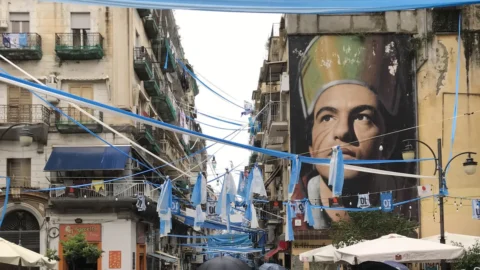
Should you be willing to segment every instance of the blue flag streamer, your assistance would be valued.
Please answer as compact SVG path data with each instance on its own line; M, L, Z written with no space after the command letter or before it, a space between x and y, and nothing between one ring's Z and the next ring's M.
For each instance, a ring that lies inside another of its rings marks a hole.
M330 164L329 178L329 182L333 187L332 189L333 197L338 197L342 195L343 188L344 182L344 167L343 154L340 146L335 146L337 147L332 148L332 156Z
M311 205L309 201L306 201L305 206L305 211L304 215L305 215L304 221L308 223L311 227L315 226L315 221L314 219Z
M301 166L301 162L299 161L299 157L298 155L291 159L291 171L290 180L288 188L288 194L289 200L293 194L294 191L299 179Z
M288 203L287 204L287 210L286 212L287 216L286 225L286 229L285 240L288 241L294 241L294 235L292 223L293 218L295 217L294 212L294 211L290 202Z

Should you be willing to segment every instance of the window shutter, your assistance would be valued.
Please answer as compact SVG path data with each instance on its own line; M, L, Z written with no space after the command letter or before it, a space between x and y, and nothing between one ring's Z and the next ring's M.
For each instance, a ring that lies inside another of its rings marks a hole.
M7 159L7 176L9 176L11 180L11 186L16 187L29 187L31 182L31 159Z
M71 13L71 29L90 29L90 13Z

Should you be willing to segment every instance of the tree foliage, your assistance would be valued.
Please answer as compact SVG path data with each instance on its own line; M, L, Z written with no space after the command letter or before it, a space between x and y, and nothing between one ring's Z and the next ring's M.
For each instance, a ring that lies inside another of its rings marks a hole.
M467 249L464 255L453 264L454 268L455 269L459 269L472 270L476 267L480 267L480 242L476 240L476 243L472 246ZM452 242L453 244L454 245L463 247L463 245L459 243Z
M348 219L341 219L340 221L332 223L332 227L330 233L334 247L348 246L359 242L362 240L372 240L381 237L381 236L393 233L409 237L416 237L416 229L418 226L418 222L411 221L396 213L379 211L373 211L369 212L351 212Z
M67 263L72 264L79 264L90 261L91 262L95 262L102 255L103 251L99 249L96 245L88 243L86 239L84 234L78 234L68 238L66 241L62 241L63 249L63 256Z

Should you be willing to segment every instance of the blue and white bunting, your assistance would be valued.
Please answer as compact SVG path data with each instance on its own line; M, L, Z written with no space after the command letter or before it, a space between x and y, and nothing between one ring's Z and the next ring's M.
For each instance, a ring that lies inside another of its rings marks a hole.
M292 196L299 179L300 175L301 163L299 159L299 158L298 154L296 157L291 160L291 169L290 180L288 188L288 197L290 200Z
M313 213L311 205L309 201L307 201L306 200L305 205L304 222L308 223L310 226L314 227L315 225L315 221L313 215Z
M195 208L195 212L194 227L197 231L199 229L205 220L206 216L204 212L202 210L201 204L206 204L207 200L207 182L202 173L199 173L197 179L196 183L193 190L192 197L192 204Z
M265 187L265 185L263 179L262 174L258 166L255 166L252 171L253 177L252 175L249 193L249 201L254 198L253 197L254 192L255 193L260 195L261 196L267 197L267 193Z
M223 183L222 189L218 199L216 208L216 212L223 220L227 220L227 230L230 231L230 211L231 203L235 201L236 192L236 188L234 180L230 171L225 176Z
M166 182L162 186L161 192L158 201L157 206L157 210L160 220L160 233L159 231L161 237L166 236L171 232L172 226L172 208L173 202L172 187L171 180L167 177Z
M285 240L288 241L294 241L294 235L292 221L295 216L294 211L290 202L287 203L286 216L287 214L286 223L286 227Z
M332 188L333 197L340 197L342 194L344 182L344 165L343 154L340 146L336 146L332 148L332 156L330 162L328 185L333 187Z
M472 202L472 215L473 219L480 220L480 200L478 199L473 199Z

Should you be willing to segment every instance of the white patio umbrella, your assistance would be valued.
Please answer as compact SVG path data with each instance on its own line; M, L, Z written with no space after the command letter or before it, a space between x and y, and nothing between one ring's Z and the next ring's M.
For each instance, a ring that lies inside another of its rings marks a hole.
M0 237L0 263L14 265L18 266L18 265L30 267L44 267L53 268L57 265L56 261L50 261L44 256L8 241Z
M322 247L305 252L304 252L299 255L301 261L304 262L314 262L329 263L333 263L334 261L334 251L336 250L334 246L332 245L328 245L323 247Z
M467 249L471 247L478 241L480 242L480 237L478 236L467 235L450 233L446 232L445 235L446 243L451 245L453 241L454 242L462 244L465 249ZM439 242L440 240L440 235L433 235L435 236L431 236L422 238L422 240L426 240L435 242Z
M334 251L334 262L342 261L351 264L358 264L369 261L374 261L378 262L391 261L406 263L411 262L432 262L442 260L453 260L462 256L465 252L464 248L446 244L442 244L424 240L411 238L395 234L390 234L377 239L363 242Z

